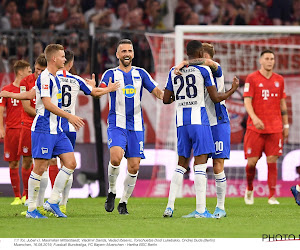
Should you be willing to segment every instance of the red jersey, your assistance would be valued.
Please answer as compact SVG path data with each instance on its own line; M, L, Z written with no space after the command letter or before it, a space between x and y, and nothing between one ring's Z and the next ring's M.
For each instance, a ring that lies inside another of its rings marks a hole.
M36 78L34 73L22 79L20 83L20 90L21 94L23 92L30 91L35 85ZM34 116L31 116L23 109L21 118L23 126L29 129L31 129L31 126L34 119ZM32 99L31 101L30 99L30 104L35 110L36 103L36 99Z
M252 105L255 113L258 117L264 123L265 129L263 130L256 129L256 128L253 124L252 120L249 115L247 123L247 128L255 131L258 133L268 134L269 133L277 133L282 132L282 118L281 114L280 103L281 99L286 97L284 86L284 80L282 76L275 73L268 79L262 75L259 71L249 74L246 80L244 90L244 97L252 97Z
M21 101L14 99L1 97L0 100L0 106L6 107L6 121L5 119L6 128L21 128L21 116L23 108L21 102ZM9 92L18 93L20 93L20 88L15 86L11 83L11 84L5 86L3 89Z

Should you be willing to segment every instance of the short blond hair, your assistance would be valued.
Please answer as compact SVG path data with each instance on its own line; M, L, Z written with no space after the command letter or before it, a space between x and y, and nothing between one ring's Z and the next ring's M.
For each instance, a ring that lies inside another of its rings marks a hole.
M45 49L44 53L47 61L48 62L50 61L52 56L53 56L53 53L58 52L56 51L63 50L64 52L64 47L60 44L49 44Z
M215 54L214 46L212 44L206 43L202 43L203 52L206 53L208 53L209 54L211 58L213 58Z
M13 66L14 72L17 76L17 73L21 70L22 70L26 68L31 66L30 65L27 61L23 60L19 60L15 62Z

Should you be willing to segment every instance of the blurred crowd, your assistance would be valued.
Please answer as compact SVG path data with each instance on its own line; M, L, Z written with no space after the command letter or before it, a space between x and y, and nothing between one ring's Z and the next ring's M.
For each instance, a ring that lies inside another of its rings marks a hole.
M0 37L0 72L11 72L11 65L14 60L23 59L28 60L28 40L22 33L19 37L14 35L5 35L5 32L16 31L26 31L31 30L35 35L32 45L33 61L49 42L60 42L74 51L77 61L76 68L79 74L90 72L90 58L88 52L89 45L88 36L88 29L91 23L98 29L109 30L113 35L102 35L98 36L99 46L97 54L97 60L100 66L100 73L116 64L115 47L118 40L121 36L129 36L139 48L139 56L143 56L142 66L151 71L151 60L147 59L151 52L145 37L136 35L130 37L131 31L150 32L156 31L165 32L174 30L175 25L300 25L300 0L87 0L0 0L0 29L2 33ZM64 36L57 37L54 32L67 32Z

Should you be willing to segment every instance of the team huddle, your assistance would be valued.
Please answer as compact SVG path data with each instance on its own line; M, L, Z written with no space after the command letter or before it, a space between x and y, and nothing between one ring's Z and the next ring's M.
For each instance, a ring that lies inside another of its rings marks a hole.
M84 79L69 72L73 65L75 55L70 51L65 51L62 45L52 43L46 47L45 53L36 60L35 71L32 75L30 65L24 61L16 61L15 68L16 80L0 92L0 135L4 140L4 159L9 162L11 181L16 198L11 205L27 203L28 209L25 213L27 218L46 218L47 211L58 217L66 217L68 196L73 182L73 173L76 167L76 161L74 155L74 147L76 139L76 131L84 125L83 119L75 115L75 104L79 91L98 98L105 94L109 94L109 109L107 134L110 159L108 166L108 179L109 187L105 207L106 212L112 212L115 206L116 190L116 182L120 171L119 167L123 156L127 159L127 174L124 181L124 188L122 196L117 207L119 214L128 214L127 204L136 184L141 159L144 159L144 124L141 105L142 93L144 88L166 104L175 102L178 148L178 163L171 180L168 203L163 214L164 217L172 217L176 195L189 164L192 148L195 159L194 163L196 200L196 209L184 218L220 218L226 216L225 208L226 178L224 170L224 160L230 158L230 125L228 113L224 101L235 92L239 85L239 80L234 76L231 89L225 92L224 76L220 65L212 60L215 53L212 45L193 40L187 44L187 54L190 59L171 69L164 92L158 88L158 85L144 69L132 66L134 55L132 41L123 38L118 44L116 56L119 60L119 66L108 70L103 74L99 88L95 86L95 77ZM207 159L212 156L217 195L217 204L213 215L206 209ZM282 111L276 115L282 117L285 130L288 126L286 108L284 104L284 87L282 83L279 105ZM253 187L247 171L248 188L245 193L245 204L253 204ZM23 195L20 194L20 179L18 171L20 155L23 156L22 167ZM271 191L269 204L278 204L274 196L274 173L269 186ZM45 203L44 197L49 175L53 189L49 198ZM273 148L269 151L274 172L274 154L276 161L281 151ZM261 125L254 115L249 113L249 119L252 119L255 127ZM250 167L249 158L261 157L260 150L253 155L246 156ZM3 111L6 106L6 130L3 126ZM56 156L61 160L61 169L57 169ZM255 169L256 161L251 161L251 167ZM272 140L280 139L282 143L282 136L278 136ZM284 136L287 137L288 131L284 130ZM296 186L293 194L299 192ZM254 101L255 96L247 95ZM274 55L270 50L265 53ZM265 134L259 131L258 136ZM261 146L261 151L267 147Z

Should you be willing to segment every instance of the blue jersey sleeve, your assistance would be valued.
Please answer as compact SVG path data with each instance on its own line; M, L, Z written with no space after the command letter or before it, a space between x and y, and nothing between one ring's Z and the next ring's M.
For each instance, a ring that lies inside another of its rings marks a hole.
M114 75L112 70L108 70L104 72L100 81L100 85L105 84L103 85L108 86L110 76L112 78L112 82L114 82Z
M77 81L80 87L80 90L83 91L85 95L90 95L92 90L92 87L91 86L87 84L85 80L79 76L73 76Z
M172 77L171 76L174 69L171 69L169 73L169 74L166 85L165 89L169 90L173 92L174 90L173 91Z
M147 72L143 69L138 69L140 74L142 78L142 86L144 87L151 93L156 86L158 85L149 74L148 72Z
M223 75L222 70L220 66L218 66L218 68L216 72L213 72L213 76L216 77L221 77Z

